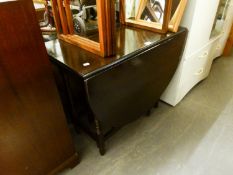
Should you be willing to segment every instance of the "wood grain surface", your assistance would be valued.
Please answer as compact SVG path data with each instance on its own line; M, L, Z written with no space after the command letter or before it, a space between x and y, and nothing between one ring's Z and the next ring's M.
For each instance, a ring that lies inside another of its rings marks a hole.
M77 163L77 157L69 131L62 107L55 84L51 68L37 21L33 5L31 1L23 0L17 1L1 2L0 5L0 94L0 174L5 175L37 175L54 174L64 168L73 165Z

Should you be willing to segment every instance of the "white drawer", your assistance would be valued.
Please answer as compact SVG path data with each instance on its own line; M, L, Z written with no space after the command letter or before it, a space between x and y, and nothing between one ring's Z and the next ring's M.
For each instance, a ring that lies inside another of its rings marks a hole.
M221 41L220 43L220 38L218 39L212 43L210 55L211 59L213 60L220 56L221 56L222 52L222 50L224 46L223 47Z
M180 90L183 92L179 94L182 95L178 98L183 98L184 95L193 87L199 82L208 76L211 67L212 61L210 58L211 45L207 45L207 46L200 51L200 52L195 54L189 58L184 61L183 69L181 77L181 82Z

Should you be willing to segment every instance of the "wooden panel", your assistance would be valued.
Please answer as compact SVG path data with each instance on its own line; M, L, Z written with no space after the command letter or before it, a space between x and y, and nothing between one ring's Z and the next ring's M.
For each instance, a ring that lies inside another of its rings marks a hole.
M52 9L55 23L57 32L58 34L62 33L61 21L60 20L58 7L57 2L56 0L52 0L51 3L52 1L51 5L52 3Z
M64 168L69 166L73 166L77 161L77 156L75 152L72 140L67 126L66 121L54 81L51 68L43 42L33 6L32 1L24 0L14 1L5 2L1 1L0 6L0 86L0 174L8 175L37 175L54 174Z
M63 35L59 35L59 39L61 39L67 42L78 46L83 49L88 50L90 52L97 54L97 55L101 55L100 50L100 45L99 43L83 37L76 35L65 35L61 34Z
M69 33L72 34L74 33L73 20L70 8L70 0L64 0L65 9L67 20L68 25Z
M112 65L110 69L102 71L99 73L91 77L86 81L86 85L88 96L88 100L90 104L92 111L98 120L105 125L110 125L116 127L121 126L128 122L132 121L140 116L154 105L158 101L160 96L167 86L175 72L182 54L187 32L182 32L168 40L152 45L146 50L137 54L138 55L129 56L128 59L116 65ZM115 81L108 81L113 80Z
M68 29L68 25L66 16L63 4L63 0L57 0L58 9L60 17L61 24L62 28L62 32L63 34L67 34L69 33Z
M166 0L165 8L164 13L165 14L163 22L163 28L162 26L164 32L165 30L167 32L168 31L168 27L170 20L171 14L172 4L172 0Z
M120 22L121 24L125 24L125 0L120 0L119 4L120 2Z
M115 51L115 44L114 46L115 40L115 4L113 0L99 0L98 2L97 0L98 19L99 32L100 44L100 51L102 56L109 56L114 55Z
M232 25L230 34L229 35L228 40L227 40L223 54L225 56L229 56L231 53L233 46L233 25Z

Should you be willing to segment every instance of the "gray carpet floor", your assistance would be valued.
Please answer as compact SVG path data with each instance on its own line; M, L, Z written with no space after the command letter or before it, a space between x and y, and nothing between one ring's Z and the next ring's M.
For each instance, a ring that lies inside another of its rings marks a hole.
M64 171L61 175L232 175L233 173L233 53L231 57L225 58L219 58L214 61L209 77L197 85L176 107L172 107L164 103L160 102L159 107L153 110L150 117L142 117L136 121L124 127L106 142L107 151L105 156L100 156L98 150L94 141L84 134L75 135L75 141L77 150L80 154L81 158L81 163L71 170Z

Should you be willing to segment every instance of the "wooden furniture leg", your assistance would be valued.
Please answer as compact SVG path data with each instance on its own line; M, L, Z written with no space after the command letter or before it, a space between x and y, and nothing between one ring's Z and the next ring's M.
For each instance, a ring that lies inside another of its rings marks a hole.
M98 148L99 146L99 151L101 155L104 155L106 151L105 149L104 136L101 130L101 126L99 121L96 119L95 118L96 131L97 137L97 141L96 139L97 143Z
M149 117L151 115L152 109L150 109L146 112L146 116Z
M159 104L158 100L154 105L154 108L158 108Z

